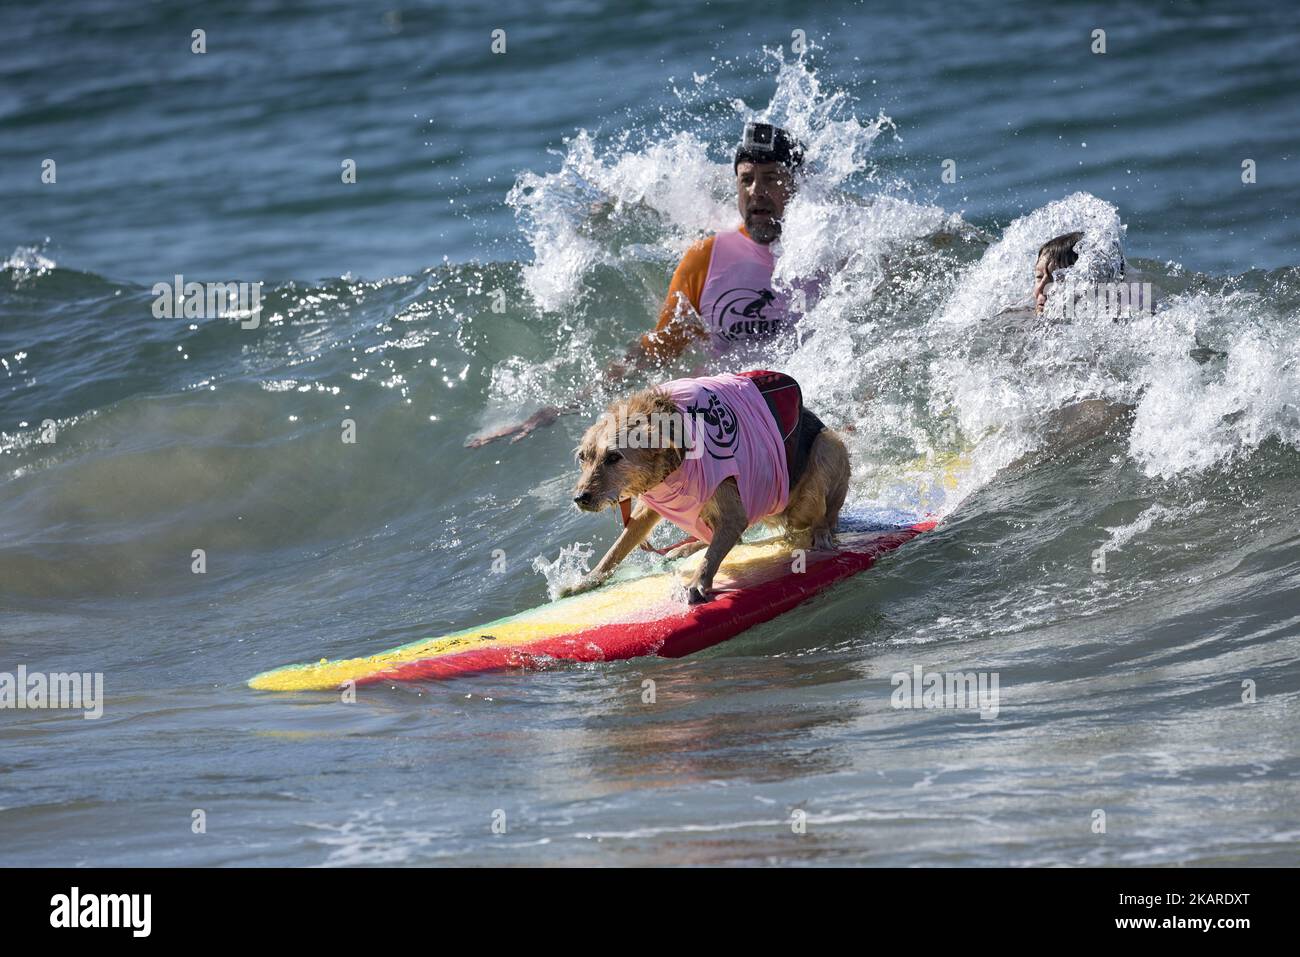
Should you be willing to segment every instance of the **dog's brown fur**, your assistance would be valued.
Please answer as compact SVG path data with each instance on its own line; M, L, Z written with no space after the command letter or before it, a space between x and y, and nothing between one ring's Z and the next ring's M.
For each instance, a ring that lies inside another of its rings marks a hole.
M575 454L582 472L574 492L574 503L584 511L599 511L622 500L651 490L681 466L684 453L671 436L654 427L678 413L669 395L657 389L648 389L611 404L601 418L587 430ZM791 541L798 533L811 532L813 549L833 549L833 535L849 484L849 455L840 436L828 429L817 434L804 471L790 494L785 511L762 521L784 527ZM720 485L701 512L701 518L715 533L698 572L689 588L692 603L709 600L713 579L723 559L749 526L736 481L729 478ZM571 594L597 587L650 533L661 518L638 502L624 531L590 575L564 593ZM636 423L637 441L620 441L619 423ZM678 557L705 547L701 542L673 550L669 557Z

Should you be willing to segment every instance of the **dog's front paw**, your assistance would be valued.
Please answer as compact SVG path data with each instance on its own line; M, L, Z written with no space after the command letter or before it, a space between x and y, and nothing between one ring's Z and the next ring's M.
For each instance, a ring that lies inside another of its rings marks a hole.
M834 538L832 532L828 529L819 529L813 532L812 539L812 546L814 551L830 551L835 550Z
M563 587L558 590L557 597L564 598L583 593L591 590L599 586L600 580L587 576L575 583Z
M688 588L688 604L695 605L709 602L713 599L711 583L707 583L697 578L691 582Z

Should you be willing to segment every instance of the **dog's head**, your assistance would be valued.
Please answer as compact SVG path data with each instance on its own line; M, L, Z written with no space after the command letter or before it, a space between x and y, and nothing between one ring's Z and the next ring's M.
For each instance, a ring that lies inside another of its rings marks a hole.
M575 453L581 474L572 499L579 509L595 512L629 497L650 491L682 464L680 429L676 427L680 417L670 398L659 390L647 390L610 406L585 433Z

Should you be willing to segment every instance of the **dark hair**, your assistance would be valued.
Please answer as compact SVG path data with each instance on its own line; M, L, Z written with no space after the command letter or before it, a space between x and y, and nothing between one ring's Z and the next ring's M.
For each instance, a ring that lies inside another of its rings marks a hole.
M1076 244L1083 236L1083 232L1076 231L1052 238L1041 246L1038 253L1038 259L1047 258L1046 268L1049 273L1074 265L1078 259L1078 255L1074 248Z

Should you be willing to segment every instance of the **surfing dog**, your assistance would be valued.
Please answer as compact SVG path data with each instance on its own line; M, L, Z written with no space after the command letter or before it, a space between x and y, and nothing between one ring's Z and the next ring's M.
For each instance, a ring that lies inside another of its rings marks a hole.
M572 500L581 511L596 512L636 496L622 533L590 574L563 594L573 594L599 586L665 517L696 537L667 553L676 558L707 547L703 562L688 587L690 604L710 601L717 569L748 527L760 522L784 527L788 540L809 532L813 549L829 551L849 484L849 455L842 439L804 406L797 382L783 374L765 371L672 381L614 402L585 433L575 453L581 472Z

